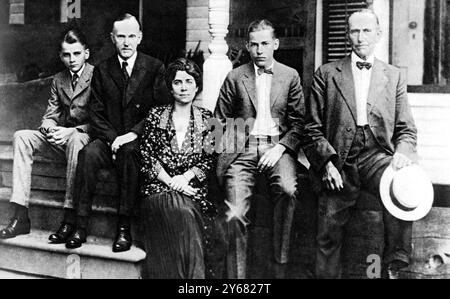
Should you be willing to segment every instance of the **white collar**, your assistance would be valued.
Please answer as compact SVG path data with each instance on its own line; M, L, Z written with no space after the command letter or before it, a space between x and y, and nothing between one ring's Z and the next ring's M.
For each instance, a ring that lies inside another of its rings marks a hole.
M85 62L78 72L76 72L77 73L78 77L79 78L80 78L82 74L86 64ZM73 78L73 75L76 73L74 72L73 73L70 69L69 71L71 75L71 78Z
M355 63L359 61L362 62L368 62L372 64L372 65L374 64L375 56L376 55L372 54L369 56L368 56L366 60L364 60L357 55L353 50L351 56L352 65L357 64Z
M259 68L254 62L253 64L256 76L258 73L259 72L257 72ZM273 68L275 60L273 60L272 63L267 69L272 69L273 72Z
M135 51L135 52L131 57L126 60L125 60L119 55L118 54L118 58L120 66L121 67L122 67L122 63L126 61L128 63L128 67L127 68L133 69L137 56L137 51Z

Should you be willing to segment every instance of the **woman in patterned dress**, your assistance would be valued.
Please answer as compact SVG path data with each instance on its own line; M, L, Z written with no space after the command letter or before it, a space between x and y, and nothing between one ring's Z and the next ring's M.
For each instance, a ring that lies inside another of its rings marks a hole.
M206 278L209 267L205 266L205 252L211 244L210 237L216 208L207 198L208 182L215 160L212 135L208 121L212 116L211 111L192 105L193 101L202 88L202 78L200 68L192 61L181 58L169 65L166 74L166 84L174 99L174 104L156 107L150 110L141 144L142 166L141 170L144 177L144 183L142 187L143 201L143 213L144 241L147 253L145 273L151 278Z

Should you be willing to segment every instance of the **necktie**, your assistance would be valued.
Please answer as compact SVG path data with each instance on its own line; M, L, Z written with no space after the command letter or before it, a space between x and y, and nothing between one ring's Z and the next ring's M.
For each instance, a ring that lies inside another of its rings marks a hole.
M129 79L129 75L127 69L126 69L128 65L128 62L124 61L123 63L122 61L122 70L125 82L127 83Z
M257 71L258 75L261 75L262 73L271 74L273 75L273 73L272 69L257 68L259 69Z
M72 85L72 88L74 91L79 77L77 73L74 73L72 77L72 83L71 81Z
M365 68L368 70L372 67L372 64L368 62L364 62L358 61L357 60L356 65L361 71L364 67Z

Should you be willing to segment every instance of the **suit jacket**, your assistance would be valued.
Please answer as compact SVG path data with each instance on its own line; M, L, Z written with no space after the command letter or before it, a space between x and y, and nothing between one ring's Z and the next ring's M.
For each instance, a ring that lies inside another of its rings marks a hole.
M323 65L316 72L313 81L311 95L306 102L306 119L304 141L304 151L311 165L311 170L316 174L320 174L325 164L331 159L337 168L341 170L349 151L356 132L356 103L353 76L351 68L351 60L350 56L341 60ZM375 59L372 72L367 103L367 113L368 123L381 149L392 156L396 151L404 154L414 161L417 161L416 146L417 132L408 101L406 83L398 68Z
M226 150L220 154L218 159L217 172L219 183L223 185L223 175L231 163L238 157L246 142L249 136L242 130L242 126L238 126L237 132L233 126L227 126L227 119L241 119L248 121L250 133L253 127L253 120L256 119L257 96L256 91L255 72L253 62L250 62L231 71L227 76L221 88L215 110L215 116L220 122L225 129L225 133L222 139L222 148ZM273 76L271 86L270 101L272 118L279 121L278 125L281 134L279 143L285 146L290 153L296 156L299 148L304 121L303 117L304 113L304 98L300 78L296 70L275 61L273 68ZM228 151L230 143L236 145L232 152Z
M90 112L93 137L98 138L108 143L112 143L116 137L131 132L135 132L140 137L143 131L144 121L150 108L158 104L165 103L169 101L168 93L163 79L165 71L163 63L156 59L142 53L138 52L136 61L127 85L125 82L117 54L100 63L95 69L92 81L92 93L90 103Z
M57 126L70 127L75 127L81 131L88 133L89 129L89 123L88 103L91 93L91 89L90 85L94 67L87 62L83 71L78 80L75 90L72 89L72 78L69 70L65 70L55 75L52 82L51 89L51 95L49 99L47 109L43 117L41 127L46 128Z

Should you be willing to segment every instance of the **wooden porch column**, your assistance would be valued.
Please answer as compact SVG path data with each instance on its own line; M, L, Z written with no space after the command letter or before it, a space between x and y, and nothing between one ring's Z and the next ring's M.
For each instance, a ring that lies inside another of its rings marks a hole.
M203 107L208 109L214 111L220 88L226 76L231 69L232 71L232 64L226 54L228 50L228 46L225 40L225 37L228 32L230 0L209 0L209 31L211 35L211 41L208 48L210 52L210 56L206 60L203 67Z

